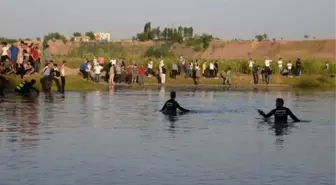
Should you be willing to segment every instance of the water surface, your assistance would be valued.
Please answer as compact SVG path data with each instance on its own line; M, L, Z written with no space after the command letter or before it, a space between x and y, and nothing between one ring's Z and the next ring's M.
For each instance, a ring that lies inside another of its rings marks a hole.
M286 184L297 185L335 184L335 93L312 93L237 91L194 91L188 90L178 91L178 101L183 107L196 110L200 113L182 115L173 120L157 112L168 98L168 89L134 91L119 90L115 92L67 93L64 99L57 95L52 102L42 97L34 101L11 97L0 104L0 127L7 129L0 133L0 184L13 185L73 185L111 184L162 185L229 184L260 185L267 184L282 185ZM274 102L277 97L285 98L285 103L299 118L312 121L308 123L298 123L278 133L268 124L259 119L255 109L260 108L266 111L274 108Z

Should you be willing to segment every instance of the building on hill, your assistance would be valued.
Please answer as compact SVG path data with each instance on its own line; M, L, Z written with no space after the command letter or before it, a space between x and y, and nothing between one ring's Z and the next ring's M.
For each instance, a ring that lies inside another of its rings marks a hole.
M101 33L96 32L95 34L94 32L95 38L96 41L100 41L109 42L111 39L111 34L109 33L105 33L99 32Z

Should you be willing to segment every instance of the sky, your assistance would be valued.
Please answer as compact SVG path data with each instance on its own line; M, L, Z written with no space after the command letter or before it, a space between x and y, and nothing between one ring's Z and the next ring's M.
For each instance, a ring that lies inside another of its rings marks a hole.
M111 33L111 39L129 39L137 33L142 31L145 22L151 22L153 27L165 27L192 26L195 33L207 33L226 40L237 39L253 39L255 35L267 33L269 38L301 40L307 33L310 37L323 38L335 38L335 0L90 0L8 0L1 2L1 16L0 37L17 38L32 38L41 37L50 32L58 32L68 37L74 32L83 32L90 31Z

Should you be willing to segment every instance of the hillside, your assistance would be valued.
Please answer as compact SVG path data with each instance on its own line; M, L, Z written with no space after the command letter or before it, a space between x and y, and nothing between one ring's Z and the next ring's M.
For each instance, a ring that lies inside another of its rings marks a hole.
M172 49L174 55L179 56L181 55L190 58L219 59L247 59L251 57L255 59L264 59L266 56L274 59L281 57L285 59L294 59L298 57L305 59L330 60L335 60L335 39L331 40L316 40L294 41L266 41L262 42L240 41L212 41L208 49L201 52L197 52L192 48L182 45L175 44ZM120 42L88 44L72 43L69 42L65 44L59 41L49 43L52 53L58 55L79 55L83 53L90 53L93 55L124 55L141 56L152 46L157 46L161 44L157 42L140 42L124 41Z

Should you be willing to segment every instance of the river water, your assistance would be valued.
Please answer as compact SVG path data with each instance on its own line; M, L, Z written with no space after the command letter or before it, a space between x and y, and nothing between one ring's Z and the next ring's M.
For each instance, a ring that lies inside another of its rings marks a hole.
M108 92L78 93L69 91L64 98L57 96L51 101L42 96L35 100L27 100L11 97L0 104L0 128L0 185L90 185L94 184L163 185L229 184L256 185L297 185L335 184L335 92L304 93L268 91L190 90L177 91L177 100L183 107L198 111L199 112L182 115L173 120L163 115L158 111L169 97L169 89L135 91L119 90ZM255 109L260 108L266 111L273 108L277 97L285 98L285 104L300 118L311 122L297 123L279 133L268 124L259 119Z

